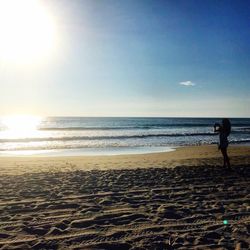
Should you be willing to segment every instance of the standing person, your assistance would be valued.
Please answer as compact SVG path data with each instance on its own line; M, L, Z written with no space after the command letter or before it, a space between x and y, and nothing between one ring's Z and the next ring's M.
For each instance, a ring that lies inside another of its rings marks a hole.
M221 150L223 157L224 161L224 165L222 165L226 168L231 169L230 160L227 153L228 143L229 145L228 138L228 137L231 131L231 124L229 120L230 119L225 118L222 120L222 124L216 123L214 125L214 132L218 132L219 134L219 147L217 147Z

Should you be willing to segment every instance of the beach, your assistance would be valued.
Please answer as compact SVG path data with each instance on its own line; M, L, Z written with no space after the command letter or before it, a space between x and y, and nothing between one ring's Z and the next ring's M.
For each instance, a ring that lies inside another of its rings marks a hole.
M222 156L215 145L210 146L199 146L179 147L174 152L131 155L103 156L55 157L0 157L0 211L0 249L154 249L249 249L250 219L250 146L229 146L229 153L234 170L230 171L222 168Z

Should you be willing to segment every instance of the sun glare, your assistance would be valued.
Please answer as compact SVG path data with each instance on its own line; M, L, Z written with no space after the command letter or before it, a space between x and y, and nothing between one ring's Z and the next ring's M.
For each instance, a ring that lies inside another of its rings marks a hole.
M6 128L6 132L5 133L9 138L28 137L29 137L36 133L37 129L37 126L40 124L41 118L36 116L18 115L20 116L8 116L3 118L3 121L2 121Z
M33 63L42 60L51 54L55 45L56 35L55 23L51 15L40 0L0 0L0 60L10 63L21 64Z

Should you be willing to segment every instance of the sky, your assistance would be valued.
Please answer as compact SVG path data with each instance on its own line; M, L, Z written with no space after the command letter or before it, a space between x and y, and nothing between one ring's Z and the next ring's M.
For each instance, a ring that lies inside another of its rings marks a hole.
M40 62L35 61L30 64L12 64L0 59L0 115L19 114L31 114L45 116L112 116L211 117L250 117L250 9L250 1L246 0L237 1L223 0L217 1L165 0L44 0L43 4L52 16L57 30L56 45L50 56Z

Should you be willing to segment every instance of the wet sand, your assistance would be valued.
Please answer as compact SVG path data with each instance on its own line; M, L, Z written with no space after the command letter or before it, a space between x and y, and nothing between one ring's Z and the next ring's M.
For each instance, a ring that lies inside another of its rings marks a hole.
M250 240L250 147L232 146L229 151L233 168L232 172L222 168L222 157L215 146L198 146L194 147L178 148L175 152L138 155L83 157L55 157L51 158L39 157L0 158L0 249L156 249L249 249Z

